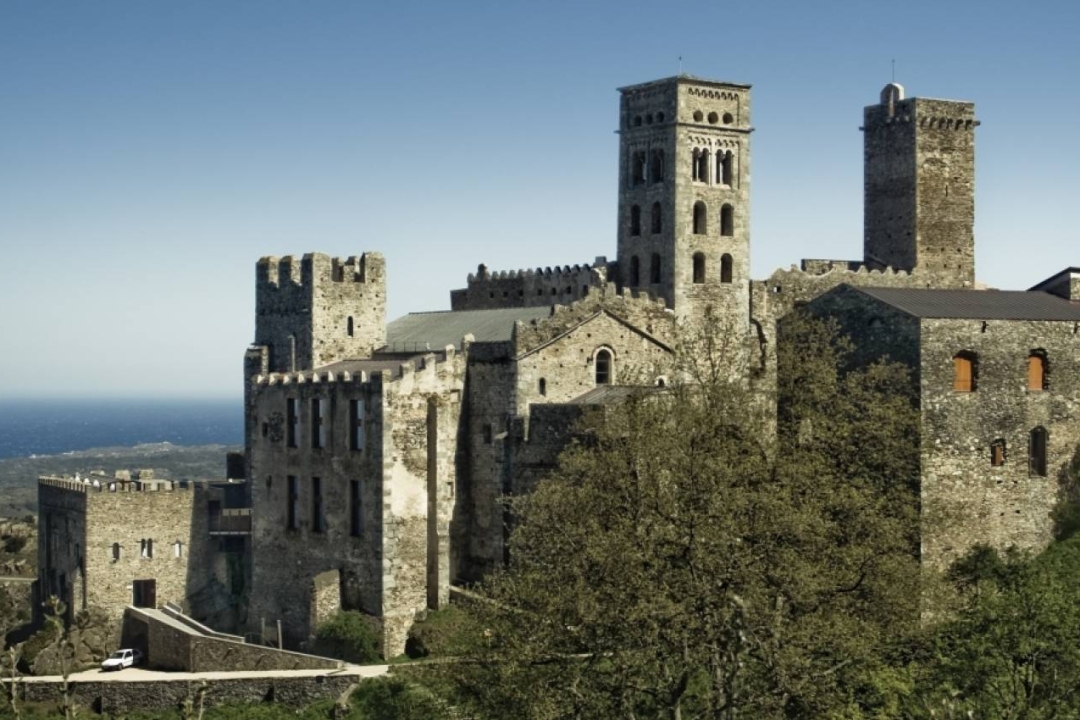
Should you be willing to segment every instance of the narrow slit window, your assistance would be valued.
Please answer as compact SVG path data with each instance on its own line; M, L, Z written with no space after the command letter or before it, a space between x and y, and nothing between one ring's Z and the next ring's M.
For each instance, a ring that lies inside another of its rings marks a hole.
M348 337L354 337L354 320L352 316L347 317L347 333Z
M121 545L118 543L113 543L112 548L112 560L116 561L120 560L121 556Z
M287 446L291 448L297 447L297 433L299 420L298 416L297 401L294 397L286 399L286 422Z
M350 404L350 450L355 451L363 451L365 444L364 422L365 406L363 399L351 399Z
M630 209L629 232L630 236L640 236L641 232L641 208L637 205L633 205Z
M664 153L663 149L653 149L651 156L651 163L650 174L653 183L661 183L664 179Z
M326 526L325 509L322 488L321 478L317 477L312 477L312 530L316 533L321 533L325 532Z
M315 449L320 449L326 447L326 399L317 398L311 400L311 447Z
M999 438L994 441L991 445L991 465L994 467L1004 466L1006 461L1006 440Z
M662 207L659 202L654 202L651 211L651 230L652 234L660 234L663 228Z
M1048 435L1046 429L1040 426L1033 429L1030 434L1029 449L1029 462L1030 474L1034 476L1047 477L1047 453Z
M350 480L350 535L353 537L361 537L363 529L362 524L362 516L361 493L360 481L356 480Z
M294 530L298 529L298 509L299 497L298 478L295 476L287 476L287 489L286 528L290 530Z
M547 386L545 378L540 378L538 384L538 391L540 396L546 396L547 392Z

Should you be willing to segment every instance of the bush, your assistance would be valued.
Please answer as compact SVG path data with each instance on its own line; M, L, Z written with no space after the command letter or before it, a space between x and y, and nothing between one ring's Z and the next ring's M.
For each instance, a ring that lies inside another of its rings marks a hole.
M351 710L348 720L427 720L446 716L445 708L426 688L395 678L378 678L363 681L350 698Z
M41 629L36 632L23 644L19 664L20 669L24 672L30 672L33 664L39 653L49 646L53 645L60 636L61 632L60 622L50 617Z
M317 628L315 637L311 650L315 654L355 663L363 663L372 662L379 659L378 638L370 617L356 611L341 611Z
M440 610L430 612L424 620L415 624L410 631L406 644L405 651L409 658L416 659L430 656L439 657L461 655L465 654L471 646L479 631L474 619L464 610L457 606L450 605Z

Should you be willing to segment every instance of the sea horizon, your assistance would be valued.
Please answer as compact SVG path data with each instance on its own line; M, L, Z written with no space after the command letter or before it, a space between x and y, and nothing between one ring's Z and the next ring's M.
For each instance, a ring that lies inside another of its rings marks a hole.
M166 442L183 446L210 445L239 445L243 443L243 398L93 398L27 397L0 399L0 459L60 454L102 447L131 447L143 444Z

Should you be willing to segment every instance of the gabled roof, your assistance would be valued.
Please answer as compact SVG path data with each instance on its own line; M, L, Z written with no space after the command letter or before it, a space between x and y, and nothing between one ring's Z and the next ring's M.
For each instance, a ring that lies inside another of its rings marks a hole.
M635 386L601 385L569 401L565 404L578 405L601 405L616 404L624 402L632 397L665 392L665 388L653 386Z
M485 310L426 312L412 313L397 319L387 325L387 344L380 352L419 352L443 350L447 345L452 345L459 349L464 335L472 334L477 342L505 342L512 338L514 323L519 320L526 322L551 316L551 306L540 307L505 308Z
M846 286L852 290L876 299L912 316L924 318L1009 320L1080 321L1080 305L1043 292L960 289L950 290L932 289L873 288Z

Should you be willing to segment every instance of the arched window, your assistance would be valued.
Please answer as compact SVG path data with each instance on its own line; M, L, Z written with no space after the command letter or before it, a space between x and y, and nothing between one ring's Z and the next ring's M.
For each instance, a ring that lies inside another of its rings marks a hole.
M632 185L639 185L645 183L646 159L644 151L634 151L632 158Z
M733 156L730 150L725 152L718 152L716 160L718 182L724 185L730 186L732 179L732 160Z
M350 338L354 336L354 320L352 316L347 317L347 334Z
M1042 426L1033 429L1030 434L1029 447L1029 470L1031 475L1042 477L1047 476L1047 451L1048 433Z
M700 252L693 254L693 283L697 284L701 284L705 282L705 277L706 273L705 266L705 255Z
M691 167L692 181L697 181L701 179L699 176L699 163L700 151L695 148L692 152L692 163Z
M726 253L721 256L720 269L720 279L721 283L732 283L733 267L733 259L731 255Z
M1048 389L1048 364L1047 355L1045 350L1034 350L1029 354L1027 367L1028 373L1028 383L1027 387L1029 392L1040 392Z
M540 378L538 384L538 391L540 396L546 396L546 378Z
M650 283L657 284L661 282L661 259L659 254L653 253L651 258L650 279Z
M610 350L602 348L595 354L595 381L597 385L606 384L611 384L613 377L613 360Z
M663 149L653 149L651 155L651 159L650 176L653 183L661 183L664 179L664 153Z
M733 207L729 204L724 204L721 209L720 216L720 235L729 237L734 235L734 218Z
M706 150L700 150L697 156L696 180L707 183L709 181L710 159L710 153Z
M112 559L117 562L121 557L121 546L118 542L112 544Z
M635 255L630 258L629 279L629 284L632 286L638 286L640 283L640 264L638 256Z
M991 454L990 452L991 466L998 467L1005 465L1006 457L1006 441L1001 438L994 440L991 444Z
M978 366L977 355L967 350L956 354L953 359L954 375L954 392L972 392L977 389L978 381Z
M693 234L702 235L707 233L707 209L705 203L701 201L697 201L693 207Z
M663 223L662 218L662 205L658 202L654 202L652 206L651 215L651 232L654 234L658 234L662 232L662 227Z
M637 205L633 205L630 209L629 234L632 236L639 236L641 233L641 208Z

